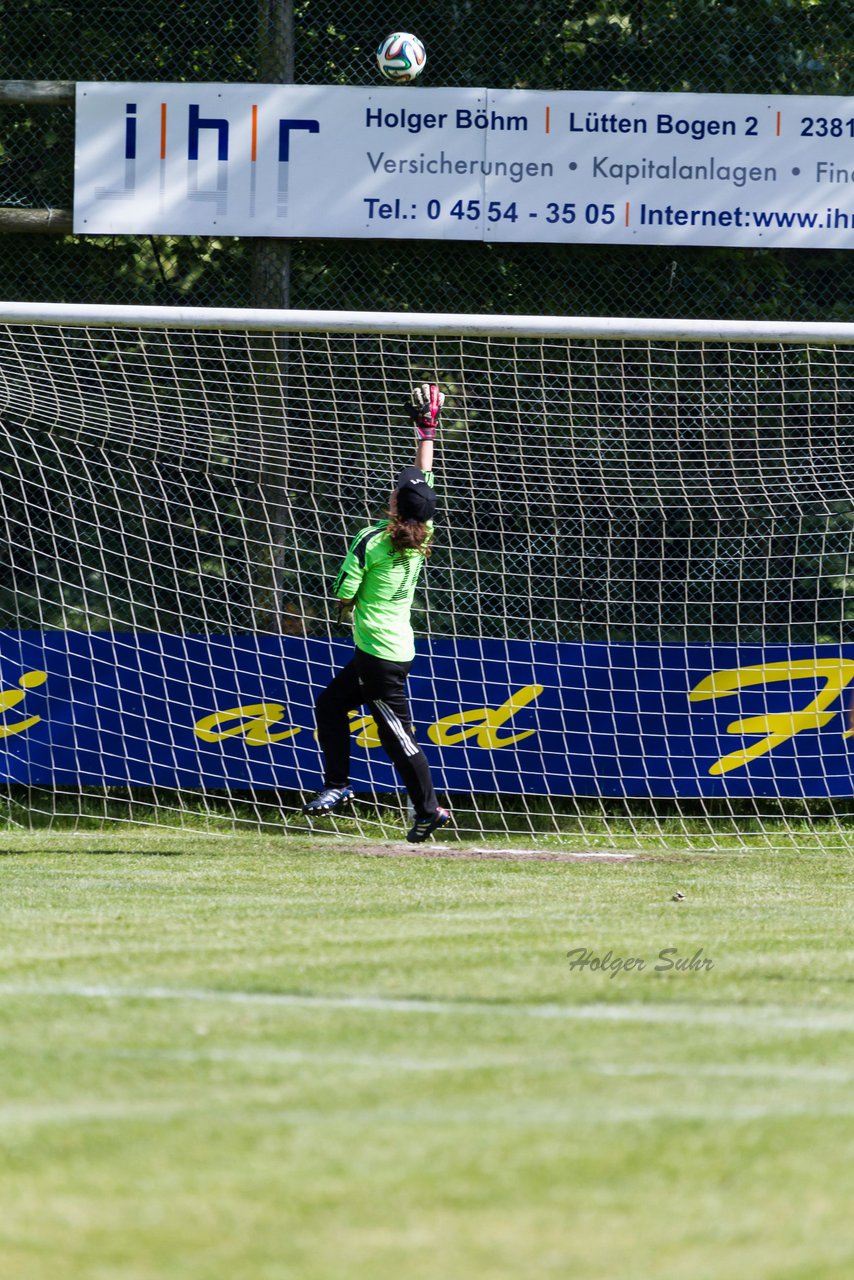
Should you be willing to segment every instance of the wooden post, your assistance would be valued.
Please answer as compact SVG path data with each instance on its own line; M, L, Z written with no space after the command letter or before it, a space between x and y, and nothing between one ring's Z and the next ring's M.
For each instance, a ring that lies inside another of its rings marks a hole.
M24 105L35 108L73 105L75 101L75 83L71 81L36 81L6 80L0 82L0 105ZM0 233L47 234L65 235L72 232L72 214L70 210L54 208L35 209L11 206L0 208Z
M64 235L71 234L73 227L72 211L65 209L36 209L11 206L0 208L0 234L47 234Z
M75 83L71 81L29 81L8 80L0 82L0 104L14 104L38 107L42 106L73 105L75 101Z

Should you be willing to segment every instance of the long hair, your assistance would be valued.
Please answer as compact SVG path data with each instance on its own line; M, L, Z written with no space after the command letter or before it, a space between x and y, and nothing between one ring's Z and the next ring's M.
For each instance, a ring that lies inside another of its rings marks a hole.
M431 553L429 542L431 535L431 531L427 523L412 519L403 519L398 515L392 512L389 516L387 531L393 554L415 551L426 559Z

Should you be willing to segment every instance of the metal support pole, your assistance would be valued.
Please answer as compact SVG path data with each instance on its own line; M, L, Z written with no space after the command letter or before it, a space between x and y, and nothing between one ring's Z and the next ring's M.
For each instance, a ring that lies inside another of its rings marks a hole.
M257 363L257 376L266 409L259 423L259 452L260 456L259 493L269 559L269 579L253 586L253 614L257 630L281 630L285 615L285 560L282 535L290 516L287 484L289 461L287 422L289 339L286 334L258 336L252 343L253 360ZM262 83L292 83L294 78L294 53L295 31L293 0L259 0L258 80ZM290 305L291 250L288 239L261 236L253 241L251 299L253 307L287 309ZM274 439L276 449L269 448Z

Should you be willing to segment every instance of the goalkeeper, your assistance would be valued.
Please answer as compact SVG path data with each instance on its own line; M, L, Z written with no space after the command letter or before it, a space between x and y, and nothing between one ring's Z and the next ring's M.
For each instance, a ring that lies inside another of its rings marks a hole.
M346 808L355 795L349 784L350 748L349 712L367 703L373 716L381 744L397 770L412 801L415 817L406 839L419 844L451 820L448 812L439 806L426 757L416 742L406 695L406 679L415 656L414 639L410 616L415 589L431 546L435 505L432 468L435 435L444 398L437 384L422 384L413 389L412 402L405 407L418 436L414 466L402 469L390 498L389 518L360 531L349 548L334 584L340 618L353 616L355 655L318 697L315 706L317 733L324 761L324 786L303 808L304 814L319 816Z

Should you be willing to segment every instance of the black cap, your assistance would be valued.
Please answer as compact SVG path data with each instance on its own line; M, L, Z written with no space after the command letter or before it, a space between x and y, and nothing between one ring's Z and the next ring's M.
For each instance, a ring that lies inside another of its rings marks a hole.
M422 471L413 466L402 469L395 486L397 514L404 520L410 519L425 522L431 520L436 508L436 500L434 492L427 482Z

